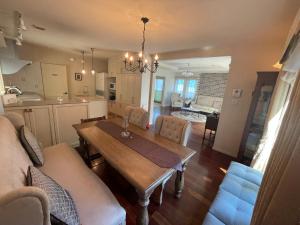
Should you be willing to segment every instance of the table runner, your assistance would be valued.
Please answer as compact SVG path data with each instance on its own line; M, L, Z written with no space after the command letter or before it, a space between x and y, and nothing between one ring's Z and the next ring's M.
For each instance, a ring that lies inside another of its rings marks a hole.
M132 138L125 138L121 137L121 133L124 129L116 124L109 121L99 121L96 126L116 139L128 147L137 152L157 165L164 168L173 168L177 170L182 171L181 160L178 155L159 145L139 135L132 132L131 133Z

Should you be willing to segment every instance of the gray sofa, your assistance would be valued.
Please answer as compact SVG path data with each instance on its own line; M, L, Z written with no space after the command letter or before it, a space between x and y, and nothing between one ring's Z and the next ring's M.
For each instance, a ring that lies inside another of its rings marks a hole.
M257 196L262 180L263 175L258 171L254 169L244 165L236 162L232 162L222 183L220 186L219 191L207 214L205 219L202 225L250 225L253 211Z
M0 190L0 224L13 225L50 225L50 215L48 198L45 192L38 188L34 187L29 187L25 185L26 174L28 166L32 164L26 152L19 141L17 130L24 123L21 116L13 115L0 116ZM44 161L44 165L39 169L59 183L63 188L67 189L73 198L79 214L81 224L86 225L125 225L125 219L126 215L125 210L121 207L116 199L108 188L84 163L76 151L66 144L61 144L43 149Z

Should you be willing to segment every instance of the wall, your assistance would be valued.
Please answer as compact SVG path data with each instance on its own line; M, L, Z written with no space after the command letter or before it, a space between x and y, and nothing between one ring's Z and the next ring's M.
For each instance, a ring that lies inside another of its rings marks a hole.
M199 57L230 56L232 57L229 74L222 107L215 143L213 147L216 150L231 156L236 157L238 153L240 143L246 120L251 100L252 94L256 81L256 71L274 71L273 64L278 61L284 43L271 43L263 44L257 43L256 45L244 43L238 44L230 48L214 48L207 50L187 50L160 54L160 59L177 59ZM233 101L232 94L232 89L239 88L243 89L243 96L236 101Z
M199 75L197 91L198 91L198 95L210 96L223 98L224 96L226 86L228 78L228 74L223 74L209 73L211 74L204 73L206 74L201 74Z
M157 69L159 70L153 75L156 77L164 77L165 79L165 84L164 88L163 99L161 105L165 107L166 106L171 106L171 96L174 90L175 80L175 72L172 70L168 68L161 66ZM154 83L155 85L155 82Z
M18 56L22 59L30 60L33 62L32 65L24 67L20 71L13 75L5 75L4 78L5 84L10 84L16 85L25 91L33 91L38 93L43 94L43 87L42 80L40 63L63 64L67 66L68 83L69 93L71 95L82 95L84 87L88 87L89 93L91 96L95 95L95 77L88 73L84 75L82 81L75 81L74 76L75 72L80 72L82 68L81 59L81 55L70 52L67 52L27 43L24 43L23 46L18 46L16 51ZM107 72L107 60L103 59L94 59L94 67L97 72ZM91 70L91 57L85 57L85 68L87 72ZM74 58L73 62L70 61L70 58Z

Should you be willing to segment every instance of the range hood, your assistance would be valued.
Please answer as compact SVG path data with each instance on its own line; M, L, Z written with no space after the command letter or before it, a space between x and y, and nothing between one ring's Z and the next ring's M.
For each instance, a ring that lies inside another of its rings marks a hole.
M10 40L6 40L6 47L4 47L0 48L0 63L1 71L3 75L7 75L14 74L20 70L25 66L27 65L31 65L32 63L31 61L19 59L18 55L16 53L16 47L14 42Z

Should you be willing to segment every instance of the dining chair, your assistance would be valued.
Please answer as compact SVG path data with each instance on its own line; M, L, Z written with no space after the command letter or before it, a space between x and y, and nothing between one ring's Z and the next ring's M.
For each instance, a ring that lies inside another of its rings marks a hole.
M156 119L155 126L155 133L172 141L181 145L186 146L191 130L191 123L188 121L175 117L167 115L161 115Z
M89 145L86 143L84 143L84 148L86 156L87 163L90 168L92 164L92 161L101 157L101 155L92 147L94 146ZM100 117L91 118L81 119L81 124L89 122L94 122L104 120L107 118L104 116L102 116Z
M147 111L142 108L138 107L128 106L126 107L125 116L129 117L128 118L128 121L129 123L139 127L143 129L146 129L148 124L149 124L149 115Z

